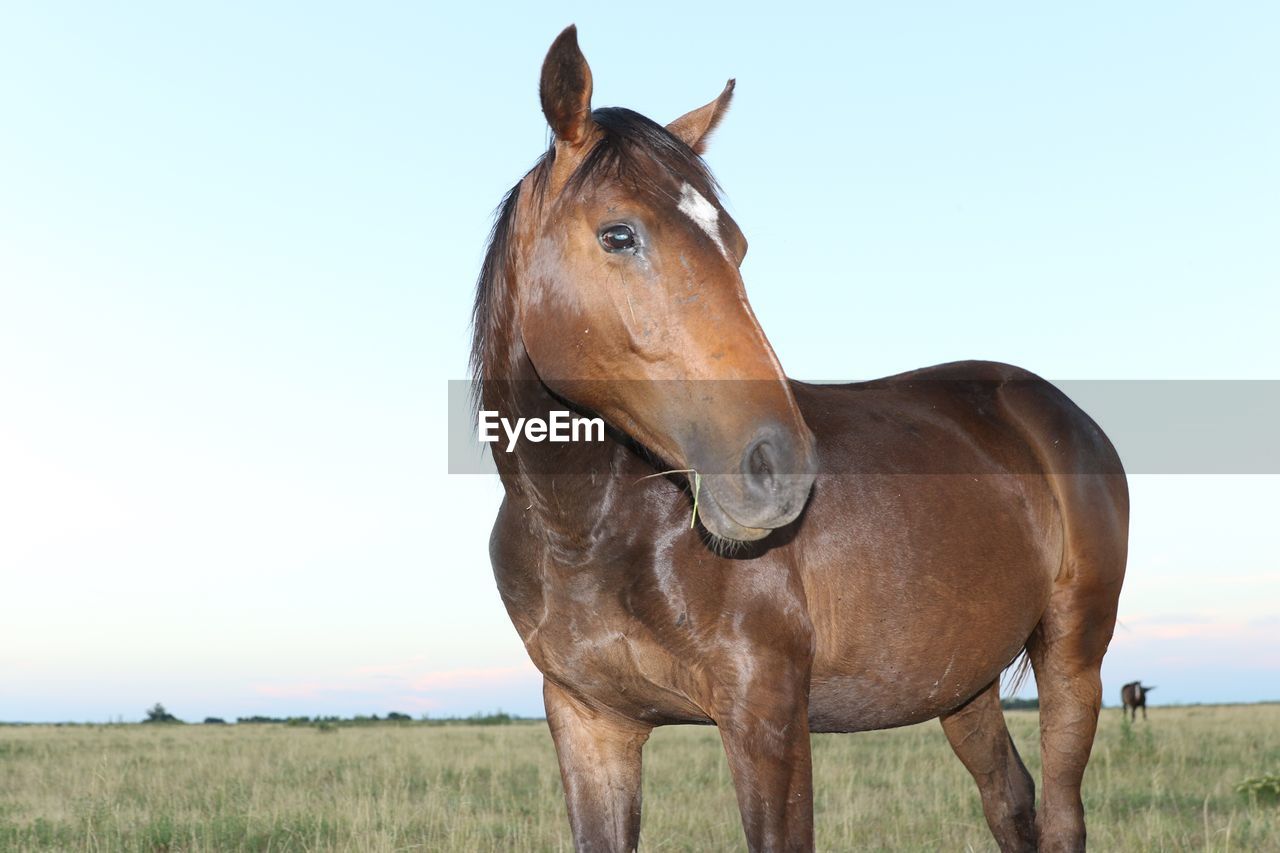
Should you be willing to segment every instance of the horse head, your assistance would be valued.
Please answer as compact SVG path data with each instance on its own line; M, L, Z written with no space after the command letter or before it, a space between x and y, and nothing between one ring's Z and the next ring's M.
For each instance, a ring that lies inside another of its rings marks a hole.
M716 99L664 127L625 108L591 109L592 75L570 26L555 40L543 64L540 89L542 108L555 139L549 152L521 185L513 254L519 283L515 316L519 337L540 381L563 401L596 414L678 472L687 473L698 500L698 513L708 532L728 540L756 540L796 519L806 503L816 472L814 437L803 420L787 379L748 302L739 268L748 247L744 235L719 202L715 183L700 155L730 103L733 80Z

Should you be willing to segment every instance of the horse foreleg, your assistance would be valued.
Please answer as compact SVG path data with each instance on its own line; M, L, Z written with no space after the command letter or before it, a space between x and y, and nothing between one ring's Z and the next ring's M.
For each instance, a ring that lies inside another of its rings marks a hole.
M547 680L544 684L544 698L548 722L556 748L576 851L635 851L638 844L641 808L641 753L652 727L590 708Z
M998 679L959 709L940 718L943 729L953 749L978 785L987 822L1002 851L1036 851L1034 782L1025 767L1009 735L999 700L999 683Z
M749 851L812 851L814 846L813 821L812 771L808 723L807 670L802 673L788 662L774 667L750 667L755 676L737 691L731 706L715 716L732 775Z

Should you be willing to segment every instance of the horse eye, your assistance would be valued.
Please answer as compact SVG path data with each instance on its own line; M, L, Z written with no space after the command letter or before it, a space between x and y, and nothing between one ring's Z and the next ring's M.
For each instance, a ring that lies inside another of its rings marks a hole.
M605 228L600 234L600 241L606 251L616 252L636 248L636 236L634 231L631 227L624 224L616 224Z

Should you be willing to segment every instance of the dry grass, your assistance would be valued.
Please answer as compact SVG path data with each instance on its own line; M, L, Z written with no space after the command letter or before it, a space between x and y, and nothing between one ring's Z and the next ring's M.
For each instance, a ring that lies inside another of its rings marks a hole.
M279 726L204 726L0 727L0 850L569 850L570 844L552 746L543 724L497 727L382 726L325 731ZM1107 709L1085 785L1092 848L1099 850L1280 850L1280 808L1239 795L1232 786L1247 777L1280 770L1280 705L1154 709L1149 725L1122 726L1118 709ZM950 752L936 722L897 731L814 737L818 845L823 850L994 850L980 811L975 787ZM644 850L733 850L744 846L730 781L714 729L659 729L646 750ZM1040 775L1034 712L1010 712L1010 728L1033 775Z

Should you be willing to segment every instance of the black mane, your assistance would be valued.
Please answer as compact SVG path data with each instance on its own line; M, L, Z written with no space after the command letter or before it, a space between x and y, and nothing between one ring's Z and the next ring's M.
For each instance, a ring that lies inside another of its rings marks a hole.
M603 108L594 110L591 117L602 134L566 183L562 193L578 193L597 181L612 180L623 184L636 194L649 200L678 202L678 185L687 182L709 199L718 197L719 188L703 160L686 144L657 123L627 108ZM479 401L486 365L492 364L498 345L514 333L514 301L504 285L511 252L511 236L524 178L505 195L497 210L478 281L472 316L472 341L469 364L476 397ZM555 157L554 143L530 171L537 200L540 204Z

